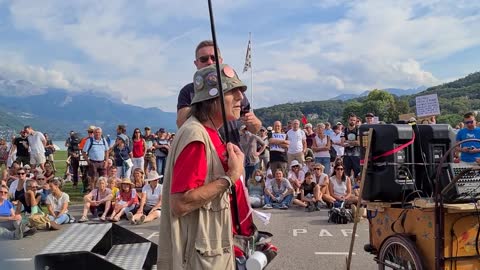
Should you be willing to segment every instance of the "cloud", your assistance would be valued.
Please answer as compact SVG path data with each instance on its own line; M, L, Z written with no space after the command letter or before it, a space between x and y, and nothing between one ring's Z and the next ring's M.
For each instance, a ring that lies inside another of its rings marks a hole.
M298 100L326 99L342 93L361 92L368 89L393 87L406 88L437 84L445 80L427 68L435 65L444 65L446 59L469 48L480 47L480 2L463 0L449 1L427 0L393 1L368 0L364 1L326 0L315 2L302 0L286 3L270 0L261 1L245 0L234 1L220 0L214 2L214 8L218 39L226 62L241 72L249 30L253 33L254 103L257 107ZM180 1L160 0L130 1L126 0L110 1L89 0L79 1L48 0L42 1L0 1L0 7L8 5L7 25L12 33L31 37L31 44L18 46L13 53L0 45L0 72L32 81L37 84L68 88L74 90L85 87L107 91L117 91L124 101L138 105L159 107L171 111L175 110L176 95L183 85L189 82L195 69L192 64L194 48L199 41L210 37L207 1ZM35 49L36 39L42 42L42 49ZM249 73L241 74L243 80L249 81ZM35 56L40 54L47 56L38 60Z
M480 45L480 28L471 26L480 24L479 5L464 1L460 6L457 1L444 2L432 1L362 1L347 3L335 3L331 1L324 1L318 8L327 8L345 4L347 10L342 18L331 22L313 23L303 24L287 44L270 51L271 56L268 65L292 65L293 74L299 74L307 70L307 74L317 74L317 76L305 76L312 81L317 89L331 97L343 92L355 92L359 93L372 88L402 87L407 88L422 85L428 86L437 84L443 81L423 67L425 63L437 61L468 48ZM288 81L301 79L282 73L281 67L268 71L259 71L257 82L263 84L273 84L276 91ZM306 98L310 96L307 89L295 93Z

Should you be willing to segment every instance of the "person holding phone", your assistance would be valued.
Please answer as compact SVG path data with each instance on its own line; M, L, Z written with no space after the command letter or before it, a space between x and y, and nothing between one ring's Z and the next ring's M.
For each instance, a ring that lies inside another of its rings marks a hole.
M456 141L459 142L468 139L480 139L480 128L476 127L476 121L474 113L469 112L464 115L464 128L458 131L456 138ZM457 146L456 157L460 156L460 160L463 162L470 163L478 162L480 159L480 142L471 141L463 143L458 147Z

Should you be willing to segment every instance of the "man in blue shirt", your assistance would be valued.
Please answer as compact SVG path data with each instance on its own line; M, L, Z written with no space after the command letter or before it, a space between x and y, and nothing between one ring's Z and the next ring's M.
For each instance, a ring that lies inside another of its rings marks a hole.
M480 128L477 128L476 125L475 115L471 112L464 114L464 121L465 127L458 131L456 138L457 142L468 139L480 139ZM462 162L466 162L470 163L474 162L478 162L477 159L480 161L480 142L472 141L463 143L457 148L457 152L460 152L460 158Z
M96 181L99 176L106 176L107 160L109 157L108 153L109 149L108 144L106 140L102 135L102 130L99 126L94 129L94 136L87 139L84 146L82 150L85 160L88 160L89 189L92 190L95 186Z

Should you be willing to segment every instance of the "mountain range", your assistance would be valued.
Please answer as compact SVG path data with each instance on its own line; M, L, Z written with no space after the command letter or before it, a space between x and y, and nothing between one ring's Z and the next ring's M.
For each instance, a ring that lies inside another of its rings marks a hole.
M38 87L27 81L22 80L14 81L0 76L0 133L0 137L17 132L25 125L32 125L33 128L49 134L53 139L64 139L70 130L83 133L89 125L101 126L105 134L114 134L116 126L120 124L126 124L130 132L136 127L152 126L152 131L162 127L172 131L176 130L176 113L165 112L157 108L144 108L123 103L116 95L93 90L73 91L55 88L44 88Z

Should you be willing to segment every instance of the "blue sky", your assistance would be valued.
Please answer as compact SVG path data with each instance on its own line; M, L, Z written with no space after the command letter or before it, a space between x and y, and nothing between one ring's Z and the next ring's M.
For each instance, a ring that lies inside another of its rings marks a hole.
M242 74L248 33L252 31L253 47L253 108L288 102L327 99L343 93L358 93L375 88L406 88L436 85L480 70L480 1L455 0L367 1L327 0L322 1L306 0L287 1L277 0L213 0L218 40L225 62L233 66L250 87L250 72ZM60 87L76 92L86 88L107 91L128 103L148 107L157 107L167 111L175 111L177 94L183 85L191 81L194 73L194 49L199 41L211 38L207 0L146 0L142 1L60 0L25 1L21 0L0 0L0 74L8 78L29 80L39 86Z

